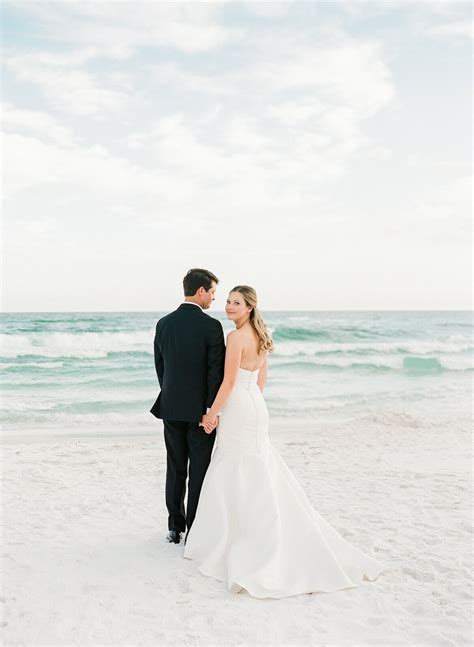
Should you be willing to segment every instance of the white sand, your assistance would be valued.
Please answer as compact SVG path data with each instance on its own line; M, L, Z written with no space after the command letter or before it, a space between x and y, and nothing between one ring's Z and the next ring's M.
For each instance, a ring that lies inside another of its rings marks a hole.
M246 593L230 594L224 584L199 574L195 563L182 558L183 546L165 542L167 526L164 499L165 455L161 429L152 438L52 439L24 443L22 438L4 440L3 457L3 645L427 645L470 645L470 562L471 554L469 432L411 425L409 420L381 427L367 420L365 424L295 430L290 435L274 423L272 441L304 488L312 504L349 541L393 567L372 583L330 594L301 595L281 600L255 600Z

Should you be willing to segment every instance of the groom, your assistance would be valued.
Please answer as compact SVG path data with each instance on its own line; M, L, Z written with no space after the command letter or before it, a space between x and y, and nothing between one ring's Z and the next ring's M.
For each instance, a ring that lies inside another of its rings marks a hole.
M225 354L223 327L219 321L205 314L213 301L218 281L217 277L206 269L190 269L183 280L185 300L178 308L158 321L154 342L154 352L155 366L161 391L151 410L152 414L163 420L165 441L167 453L166 492L166 503L168 511L168 542L180 543L182 532L189 531L195 516L201 488L210 460L215 438L215 427L209 434L199 424L207 410L212 404L223 379ZM184 502L189 459L189 473L187 507L185 513Z

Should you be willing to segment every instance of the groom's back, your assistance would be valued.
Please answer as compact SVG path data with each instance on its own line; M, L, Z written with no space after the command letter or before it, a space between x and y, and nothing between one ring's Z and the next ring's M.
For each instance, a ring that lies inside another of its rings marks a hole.
M204 313L200 307L192 303L184 303L175 311L161 318L157 324L154 344L155 366L161 388L161 392L151 410L156 417L169 420L194 422L199 421L213 401L223 378L225 349L223 330L220 322Z

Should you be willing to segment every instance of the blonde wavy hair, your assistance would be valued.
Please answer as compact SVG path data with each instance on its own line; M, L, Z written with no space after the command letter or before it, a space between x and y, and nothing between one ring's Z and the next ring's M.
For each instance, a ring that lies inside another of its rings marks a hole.
M237 285L230 292L237 292L241 294L247 306L252 307L249 320L257 335L259 344L259 351L265 350L271 353L274 349L273 342L269 332L257 306L257 294L255 289L247 285Z

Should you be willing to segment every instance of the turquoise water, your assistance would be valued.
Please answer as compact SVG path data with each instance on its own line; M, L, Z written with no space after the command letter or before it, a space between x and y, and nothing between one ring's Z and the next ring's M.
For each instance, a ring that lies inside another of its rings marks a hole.
M364 420L390 424L401 422L414 426L420 421L430 420L444 424L464 423L470 414L470 392L472 377L473 324L470 312L269 312L264 315L275 341L275 351L271 356L268 382L265 395L272 418L313 422ZM131 432L156 428L157 422L148 412L159 391L153 363L153 339L156 320L165 313L126 312L122 313L61 313L3 314L0 361L3 375L2 423L5 430L125 429ZM222 320L225 332L234 328L223 313L209 311L210 315Z

